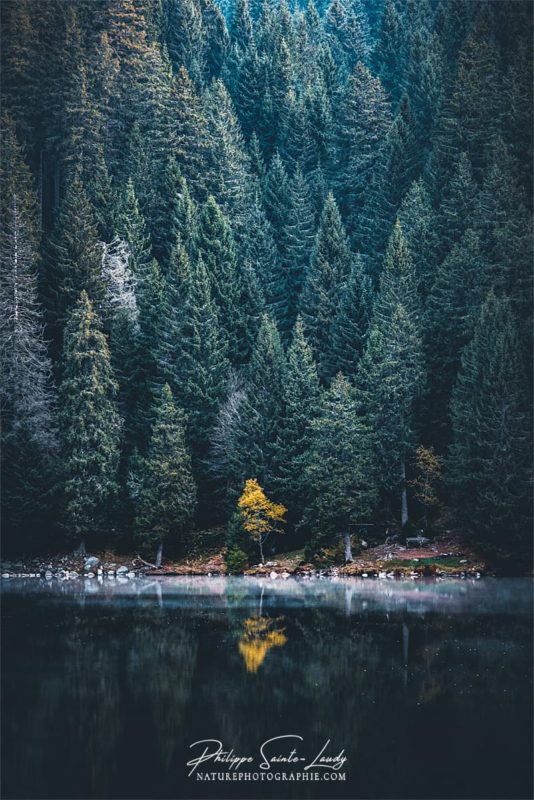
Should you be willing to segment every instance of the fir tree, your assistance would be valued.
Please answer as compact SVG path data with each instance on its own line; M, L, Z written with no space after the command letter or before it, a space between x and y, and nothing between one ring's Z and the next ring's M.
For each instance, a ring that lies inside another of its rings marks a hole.
M2 434L3 516L5 541L20 546L34 533L37 522L41 531L50 513L50 492L57 446L57 430L51 374L51 365L43 335L43 320L37 292L37 214L36 199L29 171L23 161L11 121L5 119L2 126L3 154L1 177L1 210L3 225L0 237L0 348L2 383L0 398L2 414Z
M318 361L319 376L324 379L328 373L325 357L331 346L331 329L339 299L340 287L350 274L352 260L346 236L333 194L329 194L325 203L311 261L309 273L301 297L301 312L308 338Z
M332 536L342 536L349 545L345 552L347 559L351 560L349 533L354 523L366 521L374 507L376 491L373 478L374 470L371 441L368 431L358 412L353 388L343 375L339 374L334 380L325 398L321 413L312 424L312 441L307 455L304 480L312 499L305 512L303 523L311 530L312 536L307 548L308 557L314 557Z
M147 453L141 461L138 474L138 490L134 498L135 512L135 541L144 552L151 553L156 551L156 567L161 565L164 543L174 538L177 543L182 541L185 527L193 518L196 505L196 488L191 469L191 458L186 445L184 414L176 405L169 385L165 384L153 412L153 425Z
M240 345L238 338L239 319L244 310L239 306L240 291L236 249L230 227L214 198L210 196L202 208L199 217L196 244L198 255L202 260L209 276L212 297L217 309L221 327L225 334L228 345L228 358L235 364Z
M78 541L83 552L86 538L92 539L108 527L112 503L118 492L117 477L122 423L114 399L117 387L112 373L108 343L87 293L83 291L67 322L63 355L64 370L61 388L60 428L64 471L64 522L68 535Z
M490 293L481 311L471 341L463 351L461 365L451 404L453 436L448 466L448 482L454 489L456 514L478 543L495 555L519 557L530 549L529 534L531 527L531 475L530 471L531 437L530 416L524 390L523 369L520 347L509 301Z
M341 371L347 378L352 378L357 372L359 361L363 353L372 312L373 300L373 293L370 280L364 273L360 257L356 258L353 263L351 271L342 289L339 305L336 312L332 326L332 337L331 350L328 357L328 371L330 375L334 375Z
M50 315L51 329L55 343L61 343L61 329L78 298L82 290L87 292L90 299L99 307L103 300L104 289L101 276L102 249L99 243L96 219L81 180L79 172L75 171L70 182L53 232L49 240L46 255L46 275L47 303Z

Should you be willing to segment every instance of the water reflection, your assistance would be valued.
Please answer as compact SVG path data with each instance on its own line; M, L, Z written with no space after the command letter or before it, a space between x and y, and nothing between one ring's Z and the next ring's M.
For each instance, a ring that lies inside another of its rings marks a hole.
M193 783L186 778L190 743L212 736L246 755L268 737L292 732L303 735L311 751L329 738L348 753L347 783L336 785L336 797L528 797L530 791L531 583L527 581L446 581L438 583L363 581L281 581L217 579L136 580L121 585L116 581L9 581L3 586L3 795L7 797L106 798L333 797L331 787L321 784L269 785L252 793L250 785Z

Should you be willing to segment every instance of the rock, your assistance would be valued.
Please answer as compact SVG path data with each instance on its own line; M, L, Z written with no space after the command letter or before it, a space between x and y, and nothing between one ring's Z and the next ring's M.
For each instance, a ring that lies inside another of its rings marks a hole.
M462 559L458 562L461 564L463 564L467 563L467 559Z
M6 573L2 573L2 578L8 578L10 577L10 573L4 572Z
M123 565L118 568L116 572L117 572L117 575L124 575L129 572L128 567L127 567Z
M52 580L53 576L52 573L47 571L45 574L45 579L48 580Z
M281 575L281 577L285 579L291 576L290 575L287 571L284 571Z
M379 572L378 576L379 578L383 578L386 577L386 573L384 572Z
M362 573L361 577L363 578L367 578L368 577L368 573Z
M95 577L95 574L92 572L88 572L86 575L87 578L91 579Z
M136 573L132 571L128 571L127 576L129 578L134 578L136 577Z
M360 543L362 548L366 548L368 547L368 543L364 540L360 540L362 541Z
M76 571L70 571L69 573L69 577L73 579L77 578L79 575L80 574Z
M276 572L275 571L271 571L270 576L271 579L277 579L278 576Z
M99 566L100 562L100 560L96 557L91 557L87 558L84 564L84 570L85 572L89 572L93 570L95 568Z

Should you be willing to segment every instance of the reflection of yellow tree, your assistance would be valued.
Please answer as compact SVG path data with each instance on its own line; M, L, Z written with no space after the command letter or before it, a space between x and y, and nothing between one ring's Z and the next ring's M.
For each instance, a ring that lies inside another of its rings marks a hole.
M262 617L257 618L247 618L244 622L243 630L239 642L239 650L244 659L247 672L256 673L263 662L270 649L284 646L287 641L284 628L279 627L280 620Z

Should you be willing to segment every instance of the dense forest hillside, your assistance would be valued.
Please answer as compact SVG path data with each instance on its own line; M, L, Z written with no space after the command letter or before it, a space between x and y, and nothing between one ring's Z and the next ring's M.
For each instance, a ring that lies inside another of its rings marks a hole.
M335 0L301 5L262 0L5 0L1 3L3 60L1 287L3 532L5 549L23 553L86 544L136 550L152 557L163 540L167 552L187 554L198 530L230 521L229 544L239 556L247 549L235 510L246 481L256 480L261 501L286 506L285 547L306 547L310 556L347 531L373 533L454 526L496 557L528 561L531 528L532 4L521 0Z

